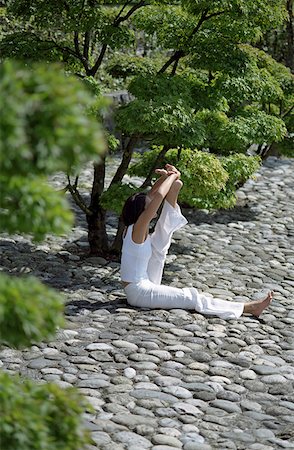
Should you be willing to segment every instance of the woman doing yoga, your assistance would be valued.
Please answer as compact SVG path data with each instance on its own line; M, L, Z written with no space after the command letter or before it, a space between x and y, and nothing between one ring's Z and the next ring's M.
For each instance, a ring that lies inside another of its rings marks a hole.
M239 317L244 313L248 313L258 317L271 302L273 293L269 292L264 299L247 303L233 302L211 297L192 287L182 288L161 285L162 274L166 256L170 245L173 232L184 226L188 222L182 214L177 201L179 192L183 184L180 178L180 173L174 166L167 164L164 169L157 169L156 173L161 175L148 194L138 193L128 198L124 206L122 214L125 226L122 251L121 266L121 276L128 303L136 307L170 309L176 308L196 311L206 315L215 315L224 319L234 319ZM153 233L149 235L149 224L157 216L157 212L163 202L163 207Z

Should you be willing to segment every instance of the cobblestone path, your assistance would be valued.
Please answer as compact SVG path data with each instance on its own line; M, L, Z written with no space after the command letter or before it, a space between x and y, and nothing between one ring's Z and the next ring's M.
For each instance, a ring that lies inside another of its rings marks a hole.
M5 348L0 351L0 366L6 370L20 373L38 380L53 381L64 387L77 386L94 407L95 413L85 412L85 422L90 429L95 443L88 449L117 450L167 450L182 449L186 450L233 449L268 450L294 448L294 189L294 161L269 158L255 178L238 191L239 206L231 211L212 213L184 210L189 224L175 235L165 271L164 282L178 286L192 286L222 298L234 301L246 301L257 298L270 289L275 291L273 303L259 320L245 315L238 320L227 321L182 310L136 310L127 306L119 281L118 264L98 258L84 258L81 253L87 246L86 232L82 218L78 218L73 234L66 239L51 237L37 247L23 237L2 237L0 241L4 271L16 273L33 273L45 282L63 291L68 299L66 329L59 330L54 341L36 346L21 352ZM110 227L114 226L114 218L110 218ZM57 176L55 183L62 183ZM84 179L91 175L84 173Z

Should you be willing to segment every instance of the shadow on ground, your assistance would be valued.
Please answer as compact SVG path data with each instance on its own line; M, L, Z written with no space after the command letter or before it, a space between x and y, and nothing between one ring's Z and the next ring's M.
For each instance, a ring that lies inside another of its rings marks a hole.
M195 225L205 224L209 224L211 225L216 223L227 224L239 222L251 222L255 220L258 216L258 212L253 210L251 205L246 205L240 206L236 206L235 208L226 210L224 209L208 212L201 210L195 210L188 208L183 208L183 213L187 218L189 222Z

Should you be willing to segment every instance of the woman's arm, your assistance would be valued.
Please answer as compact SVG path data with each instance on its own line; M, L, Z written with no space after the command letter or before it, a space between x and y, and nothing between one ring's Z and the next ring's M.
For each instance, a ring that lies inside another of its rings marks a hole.
M139 244L144 242L147 234L149 230L149 225L152 219L155 217L158 210L161 204L168 193L172 185L178 178L178 173L173 172L165 178L158 187L155 193L153 194L149 203L147 201L145 209L141 214L138 219L136 223L134 224L132 237L134 242Z
M162 175L156 181L147 195L151 200L163 182L167 179L168 175L167 171L164 169L156 169L155 171L156 173Z
M165 168L160 169L156 169L155 172L156 173L160 175L160 178L156 181L147 195L151 199L157 191L160 186L165 180L167 177L173 173L175 173L179 176L177 177L180 178L181 174L176 168L176 167L169 164L166 164Z
M174 181L165 199L167 201L168 201L173 208L176 208L179 192L183 185L183 182L179 179L178 179Z

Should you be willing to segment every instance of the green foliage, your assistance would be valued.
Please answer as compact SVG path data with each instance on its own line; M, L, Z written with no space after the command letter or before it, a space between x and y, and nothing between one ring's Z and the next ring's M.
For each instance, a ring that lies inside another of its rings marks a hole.
M166 154L162 165L169 163L175 165L181 172L184 185L180 194L180 201L193 206L196 198L205 195L208 191L212 193L217 193L220 189L224 187L227 180L227 175L218 159L214 155L204 152L188 149L170 149ZM132 166L129 171L129 175L145 176L150 170L158 153L163 149L160 147L154 147L154 149L145 153L139 157L139 161Z
M81 83L77 80L69 77L65 77L57 67L49 70L48 66L39 65L33 66L32 71L25 70L22 65L7 60L0 68L1 116L0 165L3 172L10 176L16 173L25 176L29 174L52 173L57 170L69 172L91 158L97 160L104 147L101 127L93 117L86 114L86 109L91 107L93 101L88 92L82 89Z
M115 152L118 148L120 144L120 141L115 136L108 132L106 132L107 144L109 153Z
M290 158L294 158L294 135L292 134L293 135L288 135L282 142L277 145L277 148L280 154L286 157Z
M193 101L191 97L191 89L195 86L187 78L178 76L172 77L164 75L145 78L140 76L130 84L130 90L137 98L128 104L120 108L116 116L117 123L120 128L127 133L140 135L151 138L152 137L153 142L169 146L201 146L204 141L204 130L201 123L197 119L194 114Z
M236 202L236 189L242 186L248 179L253 177L255 172L259 169L261 162L260 158L257 156L253 157L242 154L234 154L220 159L222 165L228 174L228 179L224 188L218 193L206 199L207 203L209 209L214 208L231 208L235 206Z
M119 215L121 214L122 207L128 197L136 193L139 190L134 185L130 184L124 184L120 183L120 184L116 183L110 187L102 194L101 199L101 206L107 210L113 211Z
M205 127L206 133L205 146L211 149L214 153L225 154L229 154L233 152L246 152L251 143L262 144L265 142L279 142L284 138L287 132L284 121L280 118L266 113L255 108L246 107L235 117L228 117L225 113L217 111L205 110L198 112L196 116L202 122Z
M237 116L234 120L232 120L225 131L226 135L226 141L227 147L231 141L231 150L240 148L244 150L250 146L250 143L262 144L265 142L279 142L286 136L287 130L282 119L265 113L254 108L247 108L242 115Z
M195 22L196 18L192 15L186 12L181 6L165 5L148 5L136 13L133 21L134 25L140 30L144 30L149 36L156 34L156 41L157 45L165 49L177 48L182 49L189 47L189 37L195 26Z
M251 157L241 154L237 154L222 158L218 158L212 154L195 150L187 149L171 149L166 154L163 164L169 163L178 167L182 174L183 186L180 193L179 201L191 207L211 209L218 208L229 208L234 206L236 202L235 191L241 185L256 172L260 164L259 157ZM155 147L152 151L148 151L141 155L137 155L138 161L130 168L129 173L132 176L145 176L150 170L161 148Z
M40 55L42 55L42 59L49 62L60 61L62 53L58 50L54 44L40 38L34 33L30 31L22 30L9 33L4 36L0 43L0 51L3 57L27 60L38 62L40 59Z
M12 377L4 373L0 373L0 412L1 416L0 429L1 448L8 450L83 450L89 441L88 433L81 427L82 415L87 405L78 392L73 389L62 389L52 383L39 385L29 380L24 380L17 376Z
M136 56L133 56L125 54L119 54L113 56L108 62L106 68L107 72L112 76L116 78L125 78L136 75L145 75L154 74L160 68L158 63L152 58Z
M53 290L46 287L33 277L20 278L9 276L2 274L0 278L0 343L16 347L22 347L31 345L31 343L40 341L44 339L52 338L55 333L57 326L63 325L63 321L61 313L63 312L63 300L61 296Z
M93 103L88 90L82 89L82 84L71 77L65 77L57 67L43 66L34 66L29 70L12 61L5 61L0 70L1 129L0 144L0 220L1 231L12 233L30 233L39 240L45 237L46 233L65 233L72 223L72 216L63 196L56 192L45 183L45 175L61 170L72 171L90 158L98 159L105 146L100 125L90 110L95 107L95 115L99 114L100 107ZM87 406L75 389L64 390L54 385L38 385L32 382L0 373L0 444L6 450L82 450L89 441L87 433L82 429L82 414ZM22 279L0 274L0 344L20 348L52 337L58 327L63 325L63 299L60 294L45 286L32 277Z
M40 177L27 176L27 177L14 175L16 176L0 176L0 189L1 193L0 202L0 230L11 234L20 233L31 234L37 242L44 239L47 233L62 234L69 232L73 223L73 217L68 204L63 194L57 192L52 188Z

